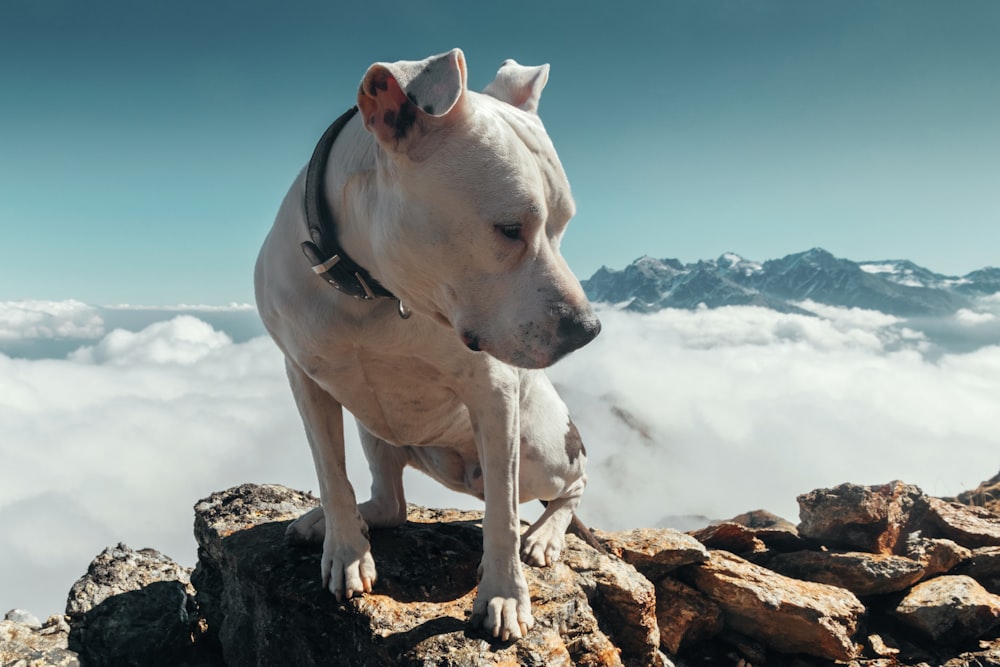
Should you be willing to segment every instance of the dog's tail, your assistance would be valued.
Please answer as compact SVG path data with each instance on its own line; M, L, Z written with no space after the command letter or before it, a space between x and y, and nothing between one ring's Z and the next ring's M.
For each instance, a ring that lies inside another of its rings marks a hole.
M566 533L575 535L600 553L607 555L608 553L601 543L595 537L592 532L579 518L574 512ZM548 502L544 500L539 500L545 508L548 506Z
M601 553L607 555L607 551L597 539L589 528L580 520L578 516L574 513L570 524L567 529L567 533L574 534L596 550Z

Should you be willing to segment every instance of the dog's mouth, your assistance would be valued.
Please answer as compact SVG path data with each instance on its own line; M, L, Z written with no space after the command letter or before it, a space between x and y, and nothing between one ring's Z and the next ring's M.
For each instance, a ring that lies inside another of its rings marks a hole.
M467 330L462 333L461 338L464 345L470 350L474 352L483 352L481 339L473 332Z
M461 334L460 338L467 349L473 352L487 354L499 360L516 367L528 369L539 369L548 367L556 360L544 354L532 354L527 351L517 351L512 354L498 355L491 347L489 343L470 330L466 330Z
M432 318L440 324L450 329L454 329L454 328L451 322L442 312L436 310L432 312Z

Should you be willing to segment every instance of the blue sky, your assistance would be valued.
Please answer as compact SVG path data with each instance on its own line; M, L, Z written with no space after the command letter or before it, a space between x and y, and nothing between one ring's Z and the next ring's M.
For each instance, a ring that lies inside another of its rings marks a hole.
M940 272L961 274L1000 260L1000 2L729 2L725 1L580 3L574 2L415 2L397 3L124 1L8 0L0 9L0 299L77 299L96 304L250 303L252 263L284 193L327 123L353 102L357 82L371 61L421 58L457 46L466 51L472 88L482 89L505 57L527 64L551 63L553 71L540 110L573 184L579 212L563 244L564 255L582 278L604 264L619 268L643 253L691 261L731 250L759 260L818 246L857 260L906 257Z

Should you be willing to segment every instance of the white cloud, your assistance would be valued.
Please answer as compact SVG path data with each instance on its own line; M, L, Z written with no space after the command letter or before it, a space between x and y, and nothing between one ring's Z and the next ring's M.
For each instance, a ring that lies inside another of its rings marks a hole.
M580 512L588 524L609 529L653 524L670 515L702 515L720 519L761 506L796 520L796 494L847 481L869 484L900 478L940 495L972 487L997 471L995 397L1000 395L1000 346L986 346L964 354L925 355L926 341L897 319L868 311L816 308L817 318L745 307L639 315L604 309L602 336L550 370L582 432L590 455L590 485ZM157 548L183 563L195 563L191 506L212 492L243 482L275 482L306 490L317 489L310 454L288 387L279 351L263 336L239 343L202 320L174 313L137 331L115 330L65 358L28 360L0 356L0 606L23 606L42 616L61 609L70 586L100 549L116 541ZM479 507L479 501L452 493L419 473L406 473L408 500L435 506ZM347 428L348 471L360 499L365 499L370 481L353 426ZM522 508L527 516L538 515L532 503Z
M259 338L237 345L198 321L183 317L150 326L137 334L114 331L92 348L64 360L23 360L0 356L0 461L0 605L29 607L44 615L61 609L71 583L85 572L88 561L112 540L154 547L189 565L194 563L194 544L191 537L192 505L213 491L246 481L283 483L305 489L316 489L308 449L285 379L280 354L269 339Z
M74 338L96 338L104 333L104 323L97 310L92 306L76 301L7 301L0 303L0 341L33 339Z
M959 310L955 313L954 317L959 324L970 326L996 321L997 316L992 313L987 312L985 313L963 308Z
M995 292L997 293L980 297L978 300L981 305L985 307L994 309L994 312L1000 311L1000 292Z
M611 310L602 311L604 328L600 338L550 371L576 415L590 454L590 485L581 512L592 524L617 528L654 523L667 516L703 515L722 519L759 506L797 520L796 494L847 481L870 484L901 478L936 494L953 494L994 474L1000 465L995 443L996 396L1000 395L1000 347L983 347L972 353L925 358L923 338L893 333L894 319L849 311L829 312L833 319L812 318L753 308L730 308L707 311L666 311L646 316ZM638 423L645 436L625 422Z
M165 322L157 322L138 332L117 329L108 334L95 346L80 348L69 356L70 360L85 363L129 365L146 363L187 365L197 362L212 352L228 345L232 342L228 335L213 329L209 324L189 315L181 315Z

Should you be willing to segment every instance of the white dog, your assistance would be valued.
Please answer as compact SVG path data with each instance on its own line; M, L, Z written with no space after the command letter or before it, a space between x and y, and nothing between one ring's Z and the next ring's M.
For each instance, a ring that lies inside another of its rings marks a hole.
M367 70L357 95L358 113L348 112L322 137L308 168L293 184L260 253L255 272L256 298L264 323L285 356L291 387L305 426L318 474L321 506L290 524L290 537L323 542L322 582L339 600L371 591L377 575L366 534L369 526L396 526L407 520L401 472L409 464L453 489L485 499L483 558L471 622L504 639L522 637L533 625L528 592L520 561L546 566L560 556L566 531L585 486L585 451L566 407L541 369L593 339L601 328L580 286L559 253L560 239L575 209L566 176L536 111L549 66L524 67L508 59L482 94L467 90L465 56L458 49L417 62L376 63ZM342 406L356 417L373 479L371 499L359 506L345 470ZM544 513L521 537L517 503L536 499L548 501Z

